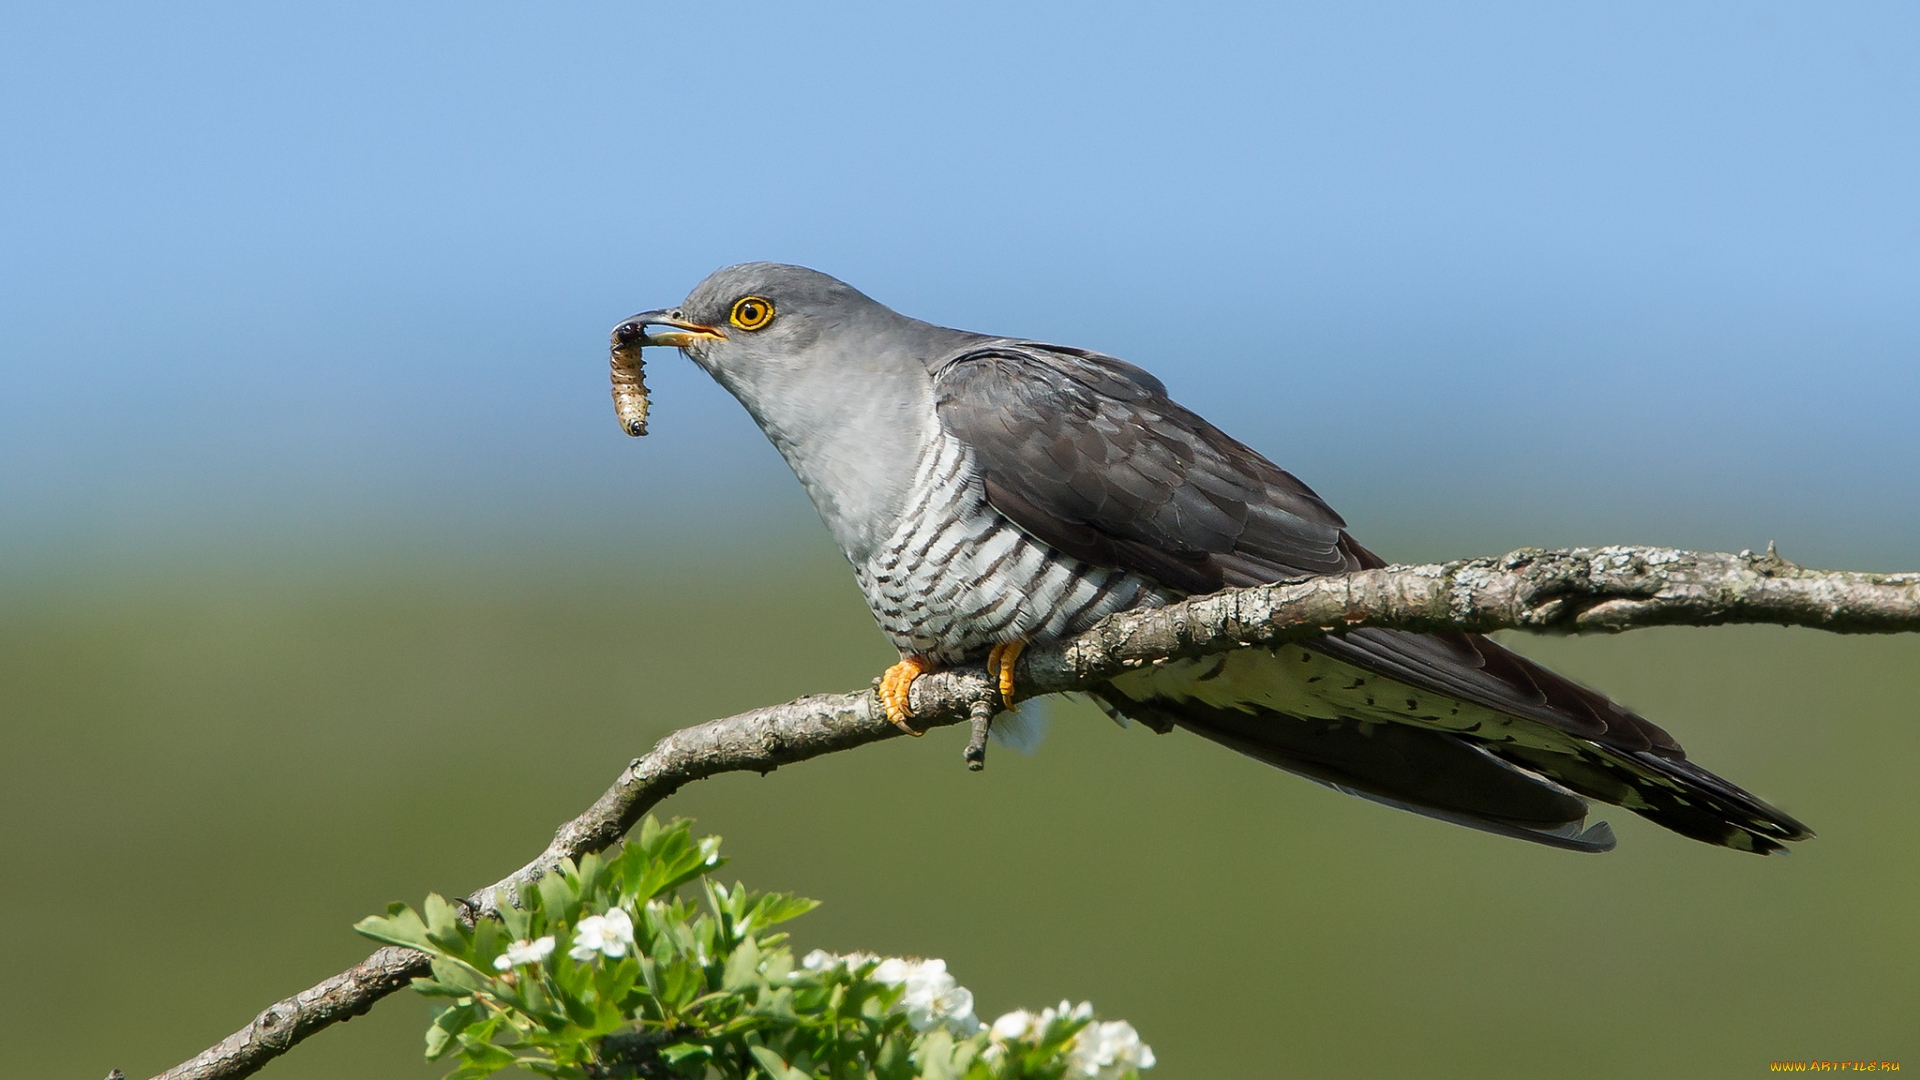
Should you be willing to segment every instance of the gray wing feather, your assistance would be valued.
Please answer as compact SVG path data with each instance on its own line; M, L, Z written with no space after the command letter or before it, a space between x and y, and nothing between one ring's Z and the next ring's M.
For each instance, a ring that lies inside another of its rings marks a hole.
M1342 519L1304 484L1166 397L1162 384L1136 367L1098 354L1011 341L986 344L958 354L936 370L936 405L944 426L974 450L991 504L1029 533L1078 559L1136 570L1170 588L1191 592L1215 591L1259 565L1268 578L1339 572L1348 568Z

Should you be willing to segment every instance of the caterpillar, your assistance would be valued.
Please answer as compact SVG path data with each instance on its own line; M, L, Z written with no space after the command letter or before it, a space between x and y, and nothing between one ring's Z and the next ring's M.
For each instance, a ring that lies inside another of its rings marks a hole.
M624 431L630 436L638 437L646 434L649 405L648 391L644 381L644 368L641 345L636 334L623 341L620 333L616 331L610 352L611 388L616 415Z

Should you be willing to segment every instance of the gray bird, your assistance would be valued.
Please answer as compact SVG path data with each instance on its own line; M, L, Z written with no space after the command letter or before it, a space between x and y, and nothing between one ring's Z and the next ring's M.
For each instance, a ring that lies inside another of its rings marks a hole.
M1343 519L1301 481L1170 399L1159 379L1124 361L1087 350L945 328L900 315L832 277L803 267L754 262L715 271L677 307L637 314L614 330L616 358L645 344L678 347L744 405L799 478L849 563L880 626L902 655L881 686L891 720L910 731L907 690L921 672L985 658L1011 696L1013 661L1025 642L1077 634L1111 613L1217 590L1386 565L1347 534ZM1349 794L1445 821L1559 848L1604 852L1616 842L1605 822L1586 826L1587 798L1622 806L1686 837L1764 855L1813 834L1799 822L1690 761L1668 733L1630 711L1479 636L1365 629L1278 649L1252 648L1128 673L1094 694L1108 713L1164 732L1178 727Z

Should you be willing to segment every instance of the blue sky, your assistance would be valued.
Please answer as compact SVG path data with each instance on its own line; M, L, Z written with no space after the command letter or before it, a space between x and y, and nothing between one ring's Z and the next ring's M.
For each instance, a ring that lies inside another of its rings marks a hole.
M730 398L670 353L650 358L655 434L635 442L618 433L606 394L605 333L626 313L673 302L711 268L758 257L815 265L920 318L1104 349L1156 370L1180 398L1309 480L1389 555L1426 556L1529 543L1652 541L1735 548L1779 539L1788 555L1872 564L1920 563L1920 372L1920 10L1891 4L1325 5L351 5L272 5L13 5L0 12L0 543L22 553L87 546L208 545L279 535L619 536L639 523L678 537L806 517L799 489Z

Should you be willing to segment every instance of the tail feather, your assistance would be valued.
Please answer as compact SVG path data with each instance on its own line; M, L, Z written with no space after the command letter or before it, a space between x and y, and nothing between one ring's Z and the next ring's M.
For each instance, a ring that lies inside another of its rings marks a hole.
M1786 853L1784 842L1809 839L1815 834L1806 825L1722 778L1686 760L1645 751L1622 755L1598 749L1574 748L1565 753L1551 753L1520 746L1498 746L1491 752L1554 777L1579 794L1618 804L1674 832L1708 843L1761 854Z
M1641 726L1660 735L1614 746L1527 716L1435 695L1310 651L1251 649L1203 659L1170 662L1121 676L1096 696L1110 715L1134 719L1162 732L1181 727L1261 761L1371 801L1480 830L1572 850L1603 851L1614 847L1613 832L1603 823L1586 828L1587 799L1619 805L1676 833L1714 845L1762 854L1786 851L1784 844L1814 835L1805 825L1720 777L1690 762L1665 733L1641 720ZM1632 716L1591 691L1583 691L1623 716Z
M1445 733L1380 722L1348 719L1306 719L1259 708L1242 712L1185 702L1176 708L1114 696L1098 698L1105 709L1163 731L1175 725L1259 760L1339 791L1394 808L1473 829L1568 850L1602 852L1613 849L1615 838L1607 823L1585 824L1589 804L1572 792L1493 755L1467 739Z

